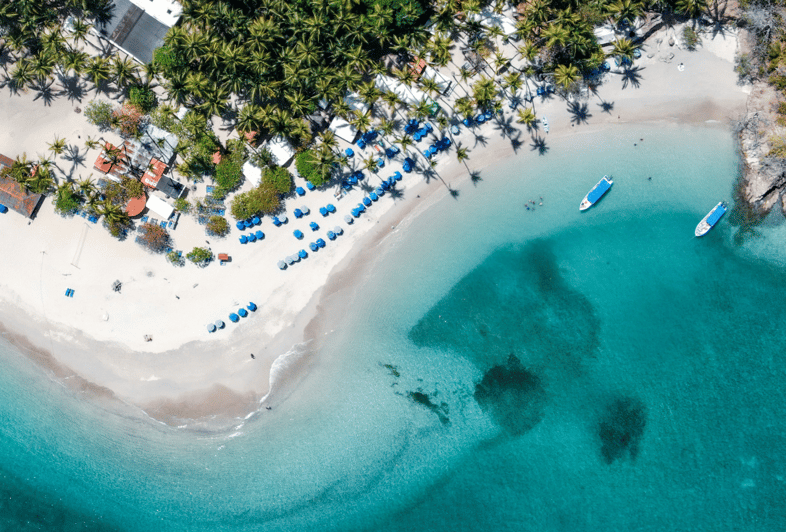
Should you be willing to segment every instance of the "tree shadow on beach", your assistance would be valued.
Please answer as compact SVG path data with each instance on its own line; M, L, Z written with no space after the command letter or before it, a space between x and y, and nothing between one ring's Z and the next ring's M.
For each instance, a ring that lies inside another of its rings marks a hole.
M511 138L510 140L511 146L514 152L515 153L519 153L518 152L523 145L523 141L521 139L521 134L519 133L515 138Z
M532 139L531 150L534 151L538 151L539 155L545 155L548 151L549 148L546 144L545 138L538 135L537 136L533 135Z
M62 88L61 94L65 95L69 101L74 101L80 104L86 93L87 85L85 81L78 76L67 77L63 76L59 76L59 82Z
M602 112L606 113L611 114L614 108L614 102L609 102L601 100L602 101L598 104L601 108Z
M63 173L67 178L72 180L74 173L78 166L86 167L85 166L86 155L89 149L85 148L84 154L80 152L80 148L76 144L71 144L66 147L61 157L62 159L71 163L71 169L67 172L61 169Z
M35 101L40 99L45 106L50 106L54 99L60 94L53 91L52 89L53 81L48 81L46 82L39 82L31 87L37 94L33 99Z
M625 68L622 73L622 88L625 89L630 85L635 88L639 87L642 79L641 74L642 69L644 68L637 66Z
M589 113L587 104L574 101L569 103L568 107L568 111L571 115L571 122L576 125L585 124L587 123L587 119L593 116Z
M403 199L404 195L403 190L401 190L396 188L392 188L388 190L388 192L389 196L395 200L398 200Z
M478 146L478 144L482 145L483 147L487 146L488 142L488 138L481 134L475 134L475 143L473 147L473 148Z
M480 171L476 170L470 172L470 179L474 186L477 186L478 183L483 180L481 176L481 175Z
M513 124L513 115L508 115L510 116L502 117L498 116L495 122L495 129L498 130L503 138L508 137L512 137L518 130Z

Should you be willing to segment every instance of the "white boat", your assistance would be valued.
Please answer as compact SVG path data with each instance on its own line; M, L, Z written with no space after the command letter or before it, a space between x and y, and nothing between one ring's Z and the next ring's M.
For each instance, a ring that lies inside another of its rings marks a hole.
M714 226L727 211L727 207L725 203L721 201L700 221L695 230L695 236L699 237L704 235L711 230Z
M606 174L587 194L582 201L580 205L580 210L583 211L588 209L592 206L610 189L613 184L613 181Z
M549 124L547 118L543 117L540 120L542 124L544 130L547 134L549 131Z

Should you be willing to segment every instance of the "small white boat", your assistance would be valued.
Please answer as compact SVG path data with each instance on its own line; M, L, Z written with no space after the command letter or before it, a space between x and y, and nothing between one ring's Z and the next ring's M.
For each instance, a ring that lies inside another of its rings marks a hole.
M727 211L727 207L725 203L721 201L700 221L695 230L695 236L699 237L704 235L711 230L714 226Z
M613 180L610 179L608 175L605 175L588 193L581 202L580 207L580 211L584 211L588 209L592 206L610 189L613 184Z
M540 120L544 130L547 134L549 131L549 123L547 119L548 118L542 117Z

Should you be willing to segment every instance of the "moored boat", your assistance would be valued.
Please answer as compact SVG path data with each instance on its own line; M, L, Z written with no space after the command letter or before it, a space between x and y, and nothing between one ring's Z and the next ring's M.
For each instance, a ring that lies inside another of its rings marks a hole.
M725 203L721 201L700 221L695 230L695 236L699 237L704 235L711 230L714 226L727 211L727 207Z
M613 184L613 181L606 174L588 193L582 201L580 205L580 210L583 211L588 209L592 206L610 189Z

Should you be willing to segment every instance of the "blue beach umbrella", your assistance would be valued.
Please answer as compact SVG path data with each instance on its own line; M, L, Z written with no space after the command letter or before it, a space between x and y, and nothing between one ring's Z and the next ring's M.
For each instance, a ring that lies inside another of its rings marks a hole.
M320 214L324 217L328 215L328 212L326 208L324 207L320 207L319 210Z
M319 229L319 225L315 222L311 222L309 225L309 227L313 230L311 231L315 231Z
M335 226L333 230L336 235L340 235L343 233L343 229L339 226Z
M298 253L298 257L302 259L304 259L308 257L308 253L303 249L301 249Z
M301 187L297 187L296 189L296 193L301 196L305 195L305 190Z
M483 124L486 120L485 116L481 114L482 115L478 115L475 120L479 123Z
M451 132L455 135L459 134L460 133L460 129L459 126L454 124L454 125L451 126Z
M396 171L393 177L396 181L400 181L403 177L401 173L398 171Z
M296 255L291 255L285 258L286 262L291 265L292 264L297 261L295 259Z
M423 150L423 155L428 158L432 155L428 149L425 150Z
M369 206L372 204L372 200L368 197L364 197L362 201L365 206Z
M237 221L236 224L237 229L242 231L245 230L245 226L243 222L241 221Z
M347 224L352 224L354 220L353 219L350 215L346 215L345 214L344 219Z
M261 221L259 217L256 216L252 218L252 223L255 225L260 225L261 223Z
M277 267L278 265L279 269L284 270L287 268L287 264L285 261L281 260L279 260L277 264Z
M372 201L376 201L380 198L378 196L375 192L371 192L369 195L369 196Z
M239 238L240 243L243 244L247 244L248 240L247 236L245 235L241 235Z
M246 308L250 311L255 312L257 309L258 308L256 304L250 301Z
M248 312L246 309L241 307L238 311L238 314L242 317L244 318L248 316Z
M278 217L281 223L287 223L288 221L288 217L284 214L282 214Z
M250 228L253 224L254 223L250 220L244 220L243 223L246 228Z
M256 242L256 235L255 237L254 233L250 233L247 237L248 242L252 243Z
M212 323L207 325L207 330L211 333L215 332L216 331L216 327L215 324Z
M374 192L379 196L383 196L384 195L384 191L382 187L377 187Z
M274 217L272 221L275 226L278 227L282 225L282 223L279 219L278 217Z
M0 213L6 213L8 212L8 208L5 205L1 204L0 205Z
M309 244L309 246L312 252L316 252L318 249L318 245L313 242Z
M312 191L316 188L314 184L309 181L307 181L306 184L307 189L311 191Z
M354 156L354 151L350 148L346 148L345 153L346 157L350 158Z
M333 213L336 211L336 207L332 204L327 204L325 208L326 208L329 213Z
M381 186L381 187L383 190L387 190L390 188L390 184L386 181L382 181Z
M332 231L328 231L327 234L328 239L333 240L337 239L336 238L336 234Z
M310 209L306 206L304 205L300 207L301 210L304 215L308 215L310 213Z
M294 254L290 256L291 260L291 263L298 262L299 262L301 258L298 254Z
M265 236L263 232L259 230L257 230L255 234L255 235L258 241L264 239Z
M234 313L230 313L229 318L233 323L235 323L239 321L239 319L238 315Z
M303 216L303 212L300 209L296 208L295 210L294 208L293 214L297 220Z
M302 239L304 235L303 234L300 230L295 230L293 233L294 236L298 239Z
M326 243L324 239L320 238L318 239L317 239L316 243L320 248L324 248L326 245Z
M215 323L216 328L219 329L223 329L225 325L223 321L221 320L217 320Z
M466 118L463 120L463 124L467 127L470 127L472 123L471 119L470 118Z

